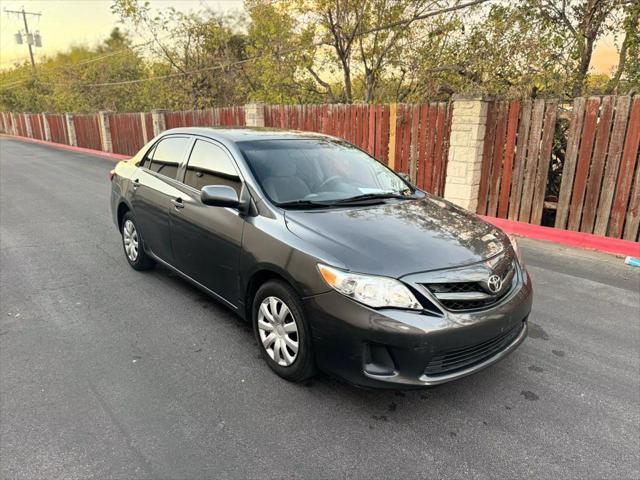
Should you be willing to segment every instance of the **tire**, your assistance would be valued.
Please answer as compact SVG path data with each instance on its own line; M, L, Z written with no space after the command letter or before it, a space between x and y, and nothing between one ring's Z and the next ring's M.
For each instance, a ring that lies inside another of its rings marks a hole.
M122 226L122 242L125 256L130 266L136 270L142 271L152 269L156 263L145 251L143 247L143 240L139 232L134 216L131 212L127 212L123 217Z
M310 329L298 296L294 290L286 283L276 280L270 280L262 285L255 294L252 306L252 320L255 336L262 355L271 369L281 377L291 382L302 382L312 377L316 371ZM297 343L297 350L291 347ZM272 315L275 307L276 316ZM282 305L287 309L283 310Z

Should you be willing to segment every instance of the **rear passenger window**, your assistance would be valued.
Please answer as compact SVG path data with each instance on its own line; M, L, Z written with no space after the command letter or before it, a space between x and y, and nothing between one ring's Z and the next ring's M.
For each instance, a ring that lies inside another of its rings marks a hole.
M229 155L220 147L205 141L197 140L190 155L186 169L184 183L198 190L207 185L225 185L230 186L236 190L240 196L241 182L238 173Z
M168 177L175 179L176 177L179 164L190 141L188 137L170 137L160 140L152 154L151 163L148 168L153 171Z

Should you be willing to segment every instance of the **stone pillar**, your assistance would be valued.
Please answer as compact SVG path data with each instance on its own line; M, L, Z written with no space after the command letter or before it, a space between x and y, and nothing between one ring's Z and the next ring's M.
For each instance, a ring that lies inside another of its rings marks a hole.
M146 125L146 113L141 111L140 116L140 121L143 139L143 144L146 145L149 141Z
M29 138L33 138L33 133L30 118L30 114L24 113L20 114L23 116L26 132L26 136Z
M489 98L484 96L454 95L448 161L447 174L445 183L444 198L468 210L475 212L477 208L481 174L483 149Z
M73 119L73 113L65 113L65 118L67 130L68 138L69 145L73 146L77 146L77 139L75 127Z
M166 110L157 109L152 111L152 117L154 136L156 136L166 130L166 125L164 113Z
M11 134L11 132L9 124L10 120L9 118L10 116L8 112L2 112L2 119L3 129L2 133L7 134Z
M41 113L41 117L43 128L44 141L52 141L50 126L47 117L45 113Z
M245 120L246 126L251 127L265 127L264 110L264 103L252 103L244 106L245 112Z
M113 152L112 139L110 129L109 119L108 115L109 115L108 111L99 111L98 116L101 138L102 150L106 152Z
M19 135L18 134L18 126L17 128L18 122L16 113L12 112L10 114L11 122L11 126L10 133L15 136Z

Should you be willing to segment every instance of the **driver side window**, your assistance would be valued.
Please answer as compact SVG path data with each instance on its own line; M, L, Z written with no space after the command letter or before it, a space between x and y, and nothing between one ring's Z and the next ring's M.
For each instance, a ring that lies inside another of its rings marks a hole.
M235 189L240 197L241 181L235 166L226 151L214 144L203 140L197 140L191 152L186 168L184 179L184 183L198 190L207 185L226 185Z

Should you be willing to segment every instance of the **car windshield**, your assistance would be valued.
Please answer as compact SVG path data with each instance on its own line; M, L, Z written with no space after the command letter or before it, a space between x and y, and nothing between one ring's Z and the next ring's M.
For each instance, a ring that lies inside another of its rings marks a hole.
M409 184L391 170L354 146L342 141L330 139L290 139L288 140L263 140L242 142L238 144L250 168L264 191L272 201L278 204L327 205L337 202L343 202L407 195L411 195L413 191Z

